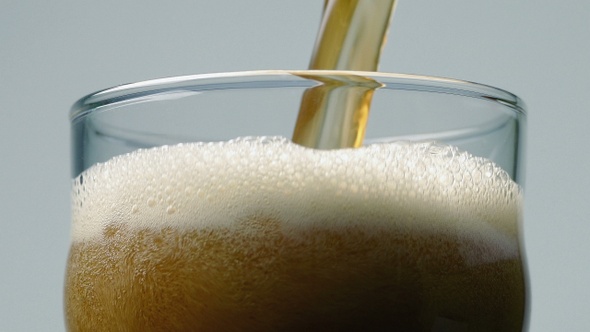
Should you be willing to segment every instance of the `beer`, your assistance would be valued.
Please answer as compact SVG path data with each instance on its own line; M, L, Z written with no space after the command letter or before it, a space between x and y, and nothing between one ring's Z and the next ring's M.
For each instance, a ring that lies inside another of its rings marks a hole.
M517 225L520 216L521 190L504 171L491 162L449 146L432 143L382 143L354 149L320 150L306 148L277 137L252 137L217 143L191 143L140 150L91 167L74 180L72 241L66 280L66 318L70 331L518 331L523 329L525 291Z
M396 5L396 0L325 0L324 11L314 50L310 62L309 69L324 70L340 70L377 71L380 54L385 44L388 27ZM324 76L316 78L323 84L306 90L302 98L301 105L292 138L293 142L304 146L321 149L332 149L362 146L367 124L373 92L381 86L371 79L351 75L347 80L337 79L326 80Z

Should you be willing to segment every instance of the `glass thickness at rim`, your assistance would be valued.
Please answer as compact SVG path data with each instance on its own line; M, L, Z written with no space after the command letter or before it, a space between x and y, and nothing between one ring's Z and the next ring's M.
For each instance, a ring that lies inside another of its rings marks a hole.
M521 157L526 117L522 100L509 92L489 86L460 80L425 76L372 72L348 71L287 71L269 70L195 75L164 78L123 85L96 92L81 99L72 107L71 114L73 176L93 165L138 149L192 142L218 142L246 136L273 136L292 137L297 115L304 93L310 89L336 81L337 86L351 87L371 81L377 87L371 101L371 110L364 138L364 145L401 141L434 141L453 146L497 163L515 179L520 178L521 168L518 161Z
M121 85L109 88L92 93L78 100L72 107L70 113L70 121L74 121L104 106L147 97L151 95L159 95L174 91L188 91L192 92L244 88L270 88L278 86L285 87L300 87L305 88L312 87L316 84L309 76L357 76L372 79L382 84L384 89L403 90L450 94L480 99L486 99L498 102L505 105L521 115L525 115L526 107L522 99L507 91L487 85L455 79L430 76L390 73L354 71L294 70L265 70L189 75L156 79Z

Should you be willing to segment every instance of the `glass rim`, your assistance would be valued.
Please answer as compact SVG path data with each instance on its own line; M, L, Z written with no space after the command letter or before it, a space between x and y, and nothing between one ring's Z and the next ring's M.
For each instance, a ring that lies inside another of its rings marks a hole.
M97 108L150 95L161 94L174 91L194 91L224 89L230 87L225 83L235 84L258 81L262 83L261 87L277 87L276 82L291 82L290 87L306 87L314 76L357 76L375 80L389 87L394 87L399 90L404 90L451 94L455 95L495 101L505 105L521 115L526 115L526 107L524 101L516 95L508 91L492 86L459 79L422 75L363 71L327 70L255 70L253 71L239 71L166 77L119 85L94 92L83 97L74 103L69 113L70 123L91 113ZM264 79L269 81L264 85Z

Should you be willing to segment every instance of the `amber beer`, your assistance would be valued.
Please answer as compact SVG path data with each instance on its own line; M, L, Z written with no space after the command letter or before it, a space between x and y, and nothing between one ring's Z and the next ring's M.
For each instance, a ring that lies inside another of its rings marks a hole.
M491 162L447 146L430 143L398 143L378 144L356 149L318 150L301 147L282 138L242 138L222 143L199 143L140 150L91 167L75 180L73 192L73 226L65 295L67 323L69 331L520 331L523 325L525 292L517 226L520 213L521 190L504 171Z
M338 70L377 71L381 52L385 44L389 24L395 8L396 0L325 0L322 20L309 67L313 70ZM355 76L342 76L329 78L324 76L311 77L308 73L307 78L320 80L321 85L308 89L303 96L292 138L293 142L305 146L318 149L332 149L362 146L366 129L373 93L380 87L379 83L365 77Z

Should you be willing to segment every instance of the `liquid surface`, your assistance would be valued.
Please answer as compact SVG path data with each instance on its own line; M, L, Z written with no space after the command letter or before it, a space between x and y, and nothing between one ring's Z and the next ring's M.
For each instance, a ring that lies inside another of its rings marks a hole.
M245 138L223 143L189 144L138 151L90 168L74 182L72 242L66 282L66 315L70 330L205 331L391 330L418 331L520 331L524 315L524 285L517 230L520 207L520 189L506 173L488 161L448 147L431 143L415 144L402 143L375 145L365 148L327 151L307 149L279 138Z

